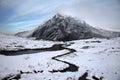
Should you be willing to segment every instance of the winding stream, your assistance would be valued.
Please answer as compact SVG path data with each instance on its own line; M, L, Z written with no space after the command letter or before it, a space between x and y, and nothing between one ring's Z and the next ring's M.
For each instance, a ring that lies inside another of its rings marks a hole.
M56 70L48 71L52 73L59 72L74 72L78 71L79 67L74 64L70 63L66 61L60 60L58 58L66 55L71 54L75 52L76 52L76 50L64 47L62 46L66 44L56 44L51 47L47 48L33 49L29 49L14 51L1 51L0 54L8 56L13 56L27 54L38 53L38 52L53 51L61 50L65 49L69 51L70 52L65 53L55 56L51 57L51 59L61 62L62 62L69 65L69 66L61 70ZM44 70L39 71L38 69L38 71L34 70L32 72L28 71L26 72L19 70L21 71L17 74L12 75L12 74L9 75L3 78L2 80L13 80L11 79L17 80L21 79L21 75L24 74L33 74L34 72L34 74L38 73L42 73L43 71ZM78 80L89 80L87 78L88 74L86 71L83 75L78 78ZM96 76L92 76L93 79L96 80L102 80L103 78L104 77L97 78Z
M1 51L0 54L8 56L13 56L27 54L38 53L39 52L52 51L63 50L64 49L69 50L69 52L59 55L52 57L52 59L57 61L62 62L69 65L69 66L62 70L58 70L48 71L52 73L57 72L65 72L69 71L70 72L74 72L78 71L79 67L74 64L70 63L69 62L57 59L59 57L61 57L65 55L71 54L76 51L73 49L63 47L64 44L56 44L51 47L47 48L33 49L29 49L14 51Z

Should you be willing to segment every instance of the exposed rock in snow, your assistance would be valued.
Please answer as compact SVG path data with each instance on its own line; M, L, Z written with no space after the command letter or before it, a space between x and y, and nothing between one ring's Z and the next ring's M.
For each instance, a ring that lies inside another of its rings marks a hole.
M36 37L36 39L54 40L57 41L55 40L60 41L68 41L72 40L85 39L96 37L102 38L106 37L107 38L112 37L116 37L120 36L120 33L107 31L94 28L86 23L85 21L81 21L74 18L68 16L64 16L59 14L57 14L51 19L50 19L42 25L37 28L32 34L31 37Z

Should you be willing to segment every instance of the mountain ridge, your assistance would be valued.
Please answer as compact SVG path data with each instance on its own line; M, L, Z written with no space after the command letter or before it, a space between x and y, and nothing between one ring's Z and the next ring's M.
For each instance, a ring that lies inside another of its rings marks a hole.
M35 28L37 29L32 32L34 33L30 33L32 34L28 36L31 37L35 37L37 40L42 39L46 40L61 41L68 41L82 39L87 39L95 37L100 38L107 38L116 37L120 37L120 33L118 32L114 32L101 29L102 30L98 29L97 29L91 26L84 21L80 20L79 20L76 18L71 17L69 16L65 16L58 13L59 14L57 14L43 24L39 26L37 27L39 28Z

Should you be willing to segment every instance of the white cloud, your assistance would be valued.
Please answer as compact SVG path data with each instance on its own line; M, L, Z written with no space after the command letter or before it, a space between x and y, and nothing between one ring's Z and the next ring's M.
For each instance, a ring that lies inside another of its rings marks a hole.
M10 25L17 27L17 28L22 27L34 25L38 23L38 22L34 20L33 21L31 17L35 17L35 16L43 22L45 20L57 12L75 17L77 17L84 20L91 25L96 27L104 28L110 30L115 30L120 31L120 22L119 24L120 18L120 1L118 0L102 0L104 1L98 0L68 0L70 1L64 0L65 1L59 0L0 0L0 9L11 8L13 10L13 14L9 17L8 18L8 22L10 23L5 24L1 24L2 26L5 25L5 26ZM23 21L23 20L26 16L28 17L30 21ZM16 22L16 21L14 20L22 18L24 18L21 20ZM42 15L42 19L41 17ZM46 17L43 17L44 16Z
M120 26L119 20L120 22L120 3L118 3L118 0L103 0L105 1L97 0L75 0L73 4L71 5L64 6L61 8L61 12L64 14L71 15L71 16L75 16L84 20L91 25L95 27L98 27L103 28L109 30L113 29L114 30L118 31L119 30L120 32L120 28L119 24ZM119 25L119 29L118 27Z
M14 6L14 8L19 5L19 3L22 1L20 0L0 0L0 9L13 8Z
M9 20L13 20L18 18L23 17L30 15L39 15L48 13L53 12L54 12L57 7L63 3L58 2L60 1L53 0L49 1L45 0L47 1L41 0L43 1L37 0L32 1L34 0L24 0L24 2L20 3L15 9L14 15L9 18Z

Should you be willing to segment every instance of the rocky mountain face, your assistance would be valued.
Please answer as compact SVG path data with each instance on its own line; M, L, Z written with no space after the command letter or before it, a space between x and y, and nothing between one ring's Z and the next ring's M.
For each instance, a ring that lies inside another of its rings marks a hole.
M89 25L84 21L78 20L75 18L73 18L69 16L65 16L58 14L55 15L55 16L47 21L42 25L37 28L32 32L31 33L29 36L30 37L35 37L37 40L42 39L46 40L61 41L68 41L82 39L87 39L95 37L100 38L107 38L116 37L120 36L120 33L116 32L112 32L100 29L97 29Z
M68 16L64 16L59 14L56 14L53 18L49 20L42 25L37 28L30 36L32 37L36 37L36 39L52 40L59 41L68 41L72 40L85 39L96 37L100 38L109 37L107 38L112 37L120 36L120 34L116 33L117 32L112 32L103 30L99 30L95 28L94 28L86 23L85 21L81 21L74 18Z

